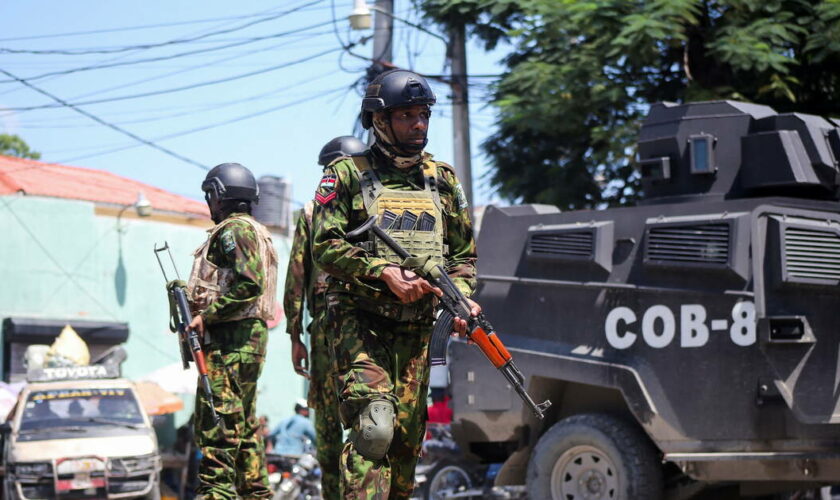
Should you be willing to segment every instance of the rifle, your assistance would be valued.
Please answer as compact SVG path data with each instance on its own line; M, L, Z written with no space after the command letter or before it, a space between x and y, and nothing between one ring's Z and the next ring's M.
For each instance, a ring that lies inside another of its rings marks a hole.
M184 286L175 283L170 287L169 296L171 313L170 324L170 330L178 333L183 368L188 370L190 361L194 362L198 371L202 388L208 400L213 421L217 425L224 425L215 409L205 358L199 339L198 333L188 327L193 318L189 306ZM167 250L176 276L180 282L179 274L167 242L160 248L155 245L154 251L165 280L170 283L167 276L160 258L159 253Z
M467 337L475 343L492 364L501 372L522 399L539 419L544 418L544 413L551 405L549 399L537 405L524 388L525 378L514 363L510 354L496 334L495 330L482 313L475 317L471 316L469 303L461 291L457 288L441 265L427 266L428 258L417 258L411 255L395 241L389 235L383 228L375 224L376 216L371 216L364 224L345 235L349 239L353 239L370 230L402 259L412 259L407 266L425 278L433 285L442 290L443 295L440 299L442 309L436 321L430 344L431 365L442 365L446 363L445 357L449 339L453 330L453 322L456 317L467 321Z

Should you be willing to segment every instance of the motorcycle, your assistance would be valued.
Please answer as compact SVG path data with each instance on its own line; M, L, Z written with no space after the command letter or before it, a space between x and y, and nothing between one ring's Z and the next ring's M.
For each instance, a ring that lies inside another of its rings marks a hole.
M269 482L274 493L273 500L321 500L321 470L316 458L310 453L305 453L298 455L269 454L266 454L267 466L269 470Z
M481 475L478 469L464 460L460 449L453 439L448 424L428 424L426 437L422 445L422 454L416 469L416 490L424 500L442 500L467 491L480 484L481 480Z

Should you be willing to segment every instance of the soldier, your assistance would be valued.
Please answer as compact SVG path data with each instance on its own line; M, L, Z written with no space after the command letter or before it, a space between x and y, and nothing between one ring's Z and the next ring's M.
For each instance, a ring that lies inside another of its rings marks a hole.
M202 453L197 493L205 499L271 498L264 456L264 446L256 413L256 397L257 381L263 366L267 341L267 322L274 317L276 296L277 258L269 231L250 216L251 204L259 201L259 190L253 174L244 166L234 163L224 163L211 169L201 186L215 225L209 232L209 238L194 252L195 260L188 285L190 304L195 315L190 327L203 335L206 360L216 410L222 421L218 426L212 419L208 400L202 390L197 390L195 429L196 441Z
M362 123L365 128L373 127L375 142L368 152L337 160L327 167L315 195L317 203L314 216L313 257L321 268L331 275L326 295L328 328L335 337L333 348L337 366L341 421L351 431L341 454L342 494L345 499L409 499L414 485L414 471L424 430L429 370L428 351L436 304L441 291L401 264L401 259L373 240L349 242L344 235L363 224L370 214L386 218L400 215L399 221L391 224L391 236L412 253L429 256L432 263L443 263L458 287L469 296L475 285L475 248L465 195L450 165L435 161L424 151L431 107L436 99L424 78L403 69L385 72L371 82L362 103ZM466 323L458 320L456 330L463 334ZM473 315L479 312L478 305L471 303Z
M326 275L313 264L311 254L311 235L313 202L309 201L304 206L296 226L286 278L284 297L284 309L287 319L287 328L292 344L292 360L296 373L310 379L308 405L315 410L315 420L317 456L322 472L322 491L324 499L331 500L339 497L339 457L341 453L343 433L339 419L334 365L331 358L325 321L324 293L326 289ZM323 168L335 159L364 151L368 147L354 136L341 136L330 141L321 149L318 162ZM303 308L304 300L312 322L308 325L311 353L308 358L305 346L301 340L303 329Z

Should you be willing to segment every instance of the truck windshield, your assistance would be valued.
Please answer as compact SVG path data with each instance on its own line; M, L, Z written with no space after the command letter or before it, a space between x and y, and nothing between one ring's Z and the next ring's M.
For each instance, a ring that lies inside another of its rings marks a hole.
M21 421L20 430L57 428L71 426L95 426L110 423L117 425L143 423L142 415L132 391L126 388L104 389L70 389L35 391L28 395Z

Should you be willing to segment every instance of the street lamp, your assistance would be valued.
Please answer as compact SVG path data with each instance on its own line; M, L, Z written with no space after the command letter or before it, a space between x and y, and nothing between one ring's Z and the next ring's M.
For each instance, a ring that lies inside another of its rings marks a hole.
M135 202L132 204L123 206L118 213L117 218L117 227L120 228L120 221L123 214L128 208L134 208L139 218L140 217L147 217L151 215L153 211L153 207L149 200L145 197L144 193L140 191Z
M370 9L364 0L355 0L354 7L348 18L352 29L355 30L366 30L371 28L372 22Z

